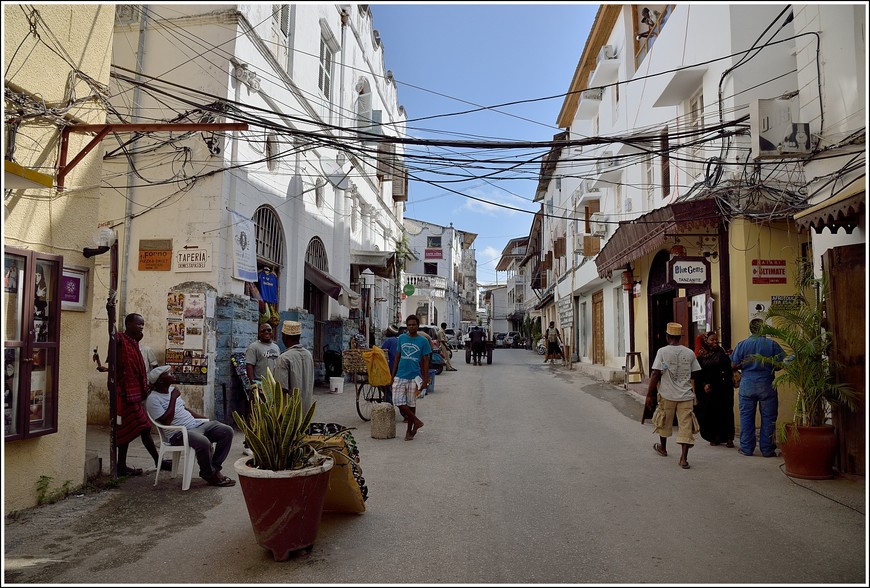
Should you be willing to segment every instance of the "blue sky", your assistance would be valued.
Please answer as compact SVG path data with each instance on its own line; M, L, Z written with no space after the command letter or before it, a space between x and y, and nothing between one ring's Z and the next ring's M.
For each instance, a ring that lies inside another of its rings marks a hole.
M463 115L416 122L412 119L464 111L472 108L559 95L567 91L599 5L578 3L524 4L388 4L372 4L373 22L384 46L386 68L392 71L397 82L399 103L406 109L410 136L433 139L547 141L560 131L555 122L564 99L544 100ZM408 217L432 222L479 234L475 242L479 283L496 283L495 267L507 240L528 235L533 213L540 205L532 203L537 181L532 179L497 179L488 183L480 180L445 184L450 189L531 212L526 213L493 206L452 193L443 187L412 180L409 187ZM447 176L426 175L427 179L451 179ZM500 273L497 280L503 284L505 276Z

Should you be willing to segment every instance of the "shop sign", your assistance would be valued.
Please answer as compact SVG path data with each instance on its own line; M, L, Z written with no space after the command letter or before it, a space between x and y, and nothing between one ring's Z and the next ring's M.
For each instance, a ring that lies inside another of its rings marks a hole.
M154 239L152 240L139 240L139 248L138 271L171 271L172 255L172 239Z
M686 257L675 257L669 261L669 275L672 282L678 285L686 284L695 285L702 285L709 284L709 263L704 257Z
M175 269L179 272L208 272L212 271L212 262L210 252L206 247L202 247L195 245L185 245L183 249L179 250L175 255Z
M424 254L425 259L442 259L443 257L441 248L426 248Z
M416 290L415 286L413 284L407 283L403 288L403 293L408 296L413 296Z
M786 265L786 260L768 260L752 259L752 284L787 284Z
M573 297L569 296L558 300L556 304L559 317L559 326L563 329L573 327Z

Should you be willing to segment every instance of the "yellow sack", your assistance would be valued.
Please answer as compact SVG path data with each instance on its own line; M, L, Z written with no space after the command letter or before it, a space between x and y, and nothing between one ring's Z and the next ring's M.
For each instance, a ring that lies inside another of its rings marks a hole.
M374 345L371 350L362 351L363 358L365 361L368 374L368 381L370 385L378 387L390 385L392 380L391 373L384 350Z

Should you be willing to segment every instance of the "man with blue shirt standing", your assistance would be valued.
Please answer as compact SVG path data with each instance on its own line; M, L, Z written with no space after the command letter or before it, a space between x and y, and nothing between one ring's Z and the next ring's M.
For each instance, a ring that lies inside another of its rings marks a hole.
M425 424L416 417L416 398L420 391L428 387L429 379L429 359L432 349L427 338L418 333L419 325L419 320L416 315L412 314L406 318L407 332L398 337L398 352L391 367L393 378L392 390L393 404L399 408L400 412L408 423L405 440L413 440L417 432Z
M752 358L756 354L781 361L785 360L785 352L779 344L772 340L757 334L764 321L756 318L749 323L750 337L738 343L731 356L732 367L743 371L739 387L740 445L738 452L743 455L750 456L754 453L756 442L755 418L757 407L760 411L761 419L760 437L758 442L763 457L776 457L776 448L774 435L778 411L778 397L773 385L775 367Z

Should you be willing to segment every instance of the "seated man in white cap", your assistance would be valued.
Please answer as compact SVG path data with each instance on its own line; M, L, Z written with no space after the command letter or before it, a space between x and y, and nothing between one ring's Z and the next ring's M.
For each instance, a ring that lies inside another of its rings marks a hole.
M148 396L145 403L149 415L161 424L175 426L185 426L188 430L188 443L194 448L199 468L199 475L210 485L223 487L234 486L236 481L221 474L222 465L229 453L234 435L232 427L218 421L210 420L204 423L196 419L206 418L186 408L179 389L175 384L174 374L171 366L159 366L149 371L148 378L153 390ZM182 433L178 430L168 441L173 445L182 444ZM213 452L212 443L216 444Z
M301 397L303 415L308 410L313 401L314 377L314 366L312 354L300 344L302 330L300 322L287 320L282 324L282 342L287 350L278 357L274 378L286 393L291 393L294 388L299 388Z

